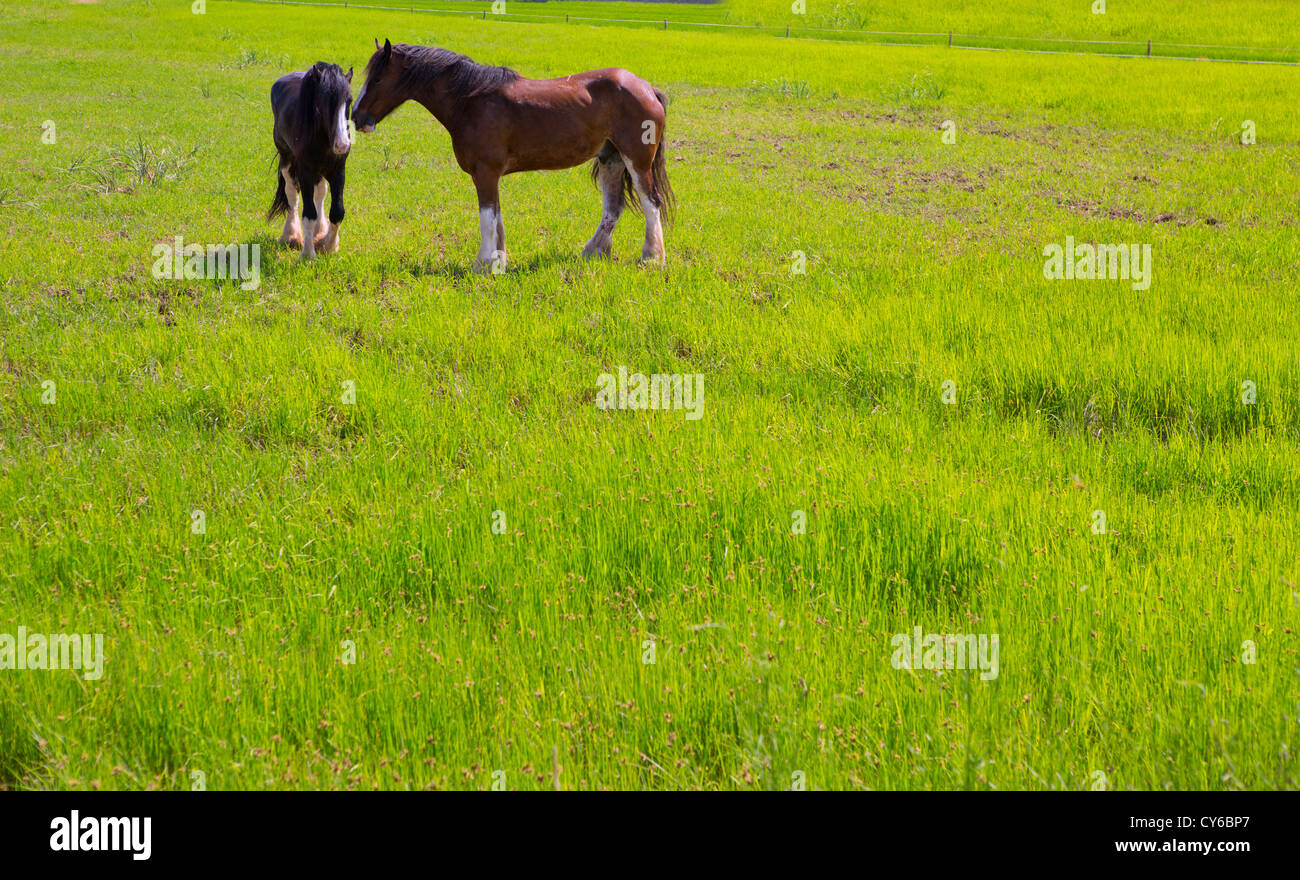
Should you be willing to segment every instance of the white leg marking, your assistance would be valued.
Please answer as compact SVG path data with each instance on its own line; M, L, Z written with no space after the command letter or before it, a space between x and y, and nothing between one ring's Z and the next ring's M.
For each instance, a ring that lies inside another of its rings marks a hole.
M647 197L642 197L641 202L647 225L646 240L643 247L642 260L647 261L662 262L665 256L659 210Z
M340 239L340 226L336 224L330 224L328 230L322 240L317 250L318 253L337 253L339 249Z
M640 180L634 169L629 166L634 185L646 222L646 235L642 253L642 262L662 262L665 256L662 235L662 231L658 208L654 204L641 184Z
M317 222L316 226L317 234L323 237L328 234L330 225L324 212L324 201L328 188L327 184L323 179L315 185L313 196L313 201L315 205L317 216Z
M315 258L315 234L317 222L305 217L302 222L303 230L303 245L301 255L301 259L305 261Z
M482 270L490 269L497 248L496 241L496 231L498 219L497 211L489 207L482 207L479 212L480 222L481 241L474 268Z
M280 172L285 184L285 191L288 208L285 222L279 242L296 246L301 246L302 234L299 216L299 191L286 166L281 168Z

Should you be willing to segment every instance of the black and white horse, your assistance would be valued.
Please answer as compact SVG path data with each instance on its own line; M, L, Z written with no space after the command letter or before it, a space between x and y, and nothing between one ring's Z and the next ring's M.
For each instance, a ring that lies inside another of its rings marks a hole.
M302 247L301 259L310 260L318 253L335 253L339 246L339 226L344 218L343 193L346 161L351 144L348 122L352 101L350 88L352 69L346 73L337 65L318 61L309 71L287 74L276 81L271 90L271 103L274 116L273 139L279 155L279 178L275 196L267 216L268 220L281 213L288 213L279 242ZM330 191L331 204L328 221L322 217L326 184ZM304 195L302 226L298 225L298 203L300 193Z

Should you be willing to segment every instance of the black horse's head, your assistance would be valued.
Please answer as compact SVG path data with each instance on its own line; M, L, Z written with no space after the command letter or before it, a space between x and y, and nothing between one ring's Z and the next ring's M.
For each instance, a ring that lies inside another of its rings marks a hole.
M352 78L352 68L345 73L338 65L325 62L318 62L305 74L300 95L300 111L298 115L298 140L304 143L316 138L327 137L334 155L345 155L350 151L351 141L347 122L352 103L350 85Z
M366 70L366 80L353 111L353 118L358 131L368 133L374 131L376 125L405 100L396 97L397 93L396 86L401 75L403 66L400 52L395 60L392 44L386 39L382 48L375 39L376 50L368 62Z

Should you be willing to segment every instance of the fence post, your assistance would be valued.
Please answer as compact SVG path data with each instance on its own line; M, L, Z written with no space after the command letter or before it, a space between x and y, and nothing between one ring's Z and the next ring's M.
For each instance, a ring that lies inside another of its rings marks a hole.
M789 25L787 25L786 28L786 38L789 38L790 30Z
M950 31L948 43L948 47L951 48L952 46L953 33Z
M1152 41L1148 40L1147 51L1147 57L1151 57L1151 42Z
M667 29L667 20L664 20L663 25L663 30L666 31Z

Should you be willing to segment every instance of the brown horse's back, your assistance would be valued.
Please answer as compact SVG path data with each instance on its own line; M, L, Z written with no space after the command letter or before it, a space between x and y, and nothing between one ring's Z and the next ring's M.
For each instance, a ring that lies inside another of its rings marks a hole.
M505 153L504 172L562 169L577 166L596 156L607 139L631 162L650 164L664 124L664 109L650 83L623 69L610 68L546 80L519 78L501 88L501 101L485 101L483 116L500 128ZM649 143L643 143L648 122L654 130ZM477 146L484 145L485 139L476 138Z

